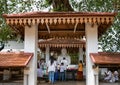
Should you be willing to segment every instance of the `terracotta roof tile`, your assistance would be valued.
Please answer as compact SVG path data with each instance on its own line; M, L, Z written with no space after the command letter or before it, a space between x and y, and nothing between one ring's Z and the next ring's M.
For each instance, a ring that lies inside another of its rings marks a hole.
M9 14L3 14L4 17L9 17L7 18L12 17L10 18L14 17L12 18L23 17L66 17L75 16L73 17L77 16L75 17L80 16L106 16L104 15L111 16L115 16L117 13L112 12L114 13L108 12L41 12L37 11L35 12L27 12L23 13Z
M0 52L0 68L11 67L25 67L29 62L33 56L33 53L23 53L25 52L21 53L9 52Z
M90 53L90 56L92 60L95 64L102 64L100 65L104 64L108 64L113 65L117 64L118 65L119 64L120 66L120 53L108 53L104 52L106 53Z

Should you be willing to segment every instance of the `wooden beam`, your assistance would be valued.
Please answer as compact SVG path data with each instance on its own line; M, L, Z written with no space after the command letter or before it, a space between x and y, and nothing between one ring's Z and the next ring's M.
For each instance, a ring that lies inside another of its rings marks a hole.
M76 31L78 23L76 23L74 27L74 34Z
M50 33L50 29L47 23L46 24L46 28L47 26L48 33Z
M38 33L39 39L45 39L57 37L66 38L64 37L75 38L80 38L80 37L85 35L85 32L83 31L76 31L74 34L73 31L51 31L49 34L48 31L39 31Z

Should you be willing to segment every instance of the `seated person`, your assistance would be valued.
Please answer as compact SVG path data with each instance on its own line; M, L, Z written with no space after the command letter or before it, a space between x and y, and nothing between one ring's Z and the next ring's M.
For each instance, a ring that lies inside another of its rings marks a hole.
M119 80L119 74L117 70L114 71L115 82Z
M112 77L112 73L109 69L106 73L105 71L105 76L104 80L106 81L110 81L110 80Z
M110 69L107 73L104 74L106 75L104 79L106 82L115 82L115 78L113 73Z

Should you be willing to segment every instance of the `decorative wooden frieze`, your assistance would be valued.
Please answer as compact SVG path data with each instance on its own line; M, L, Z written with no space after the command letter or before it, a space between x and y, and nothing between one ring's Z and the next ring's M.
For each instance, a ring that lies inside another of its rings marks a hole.
M70 22L70 18L66 18L67 20L68 25Z
M115 17L110 17L106 16L102 17L104 16L99 17L95 16L97 17L53 17L45 18L47 17L39 18L7 18L6 20L7 24L12 24L10 25L15 24L21 24L19 25L24 24L24 25L29 24L40 24L38 23L45 24L43 23L50 24L56 24L56 23L60 24L63 23L61 24L69 23L67 24L73 23L71 24L78 23L82 23L80 24L87 23L108 23L106 24L113 22L114 18Z
M67 44L69 43L65 44L62 44L58 43L60 44L55 43L57 44L54 44L50 43L52 44L46 43L48 44L38 44L38 46L44 48L42 47L46 48L47 46L52 47L57 47L55 48L61 47L65 47L69 48L73 47L71 48L78 47L82 48L82 47L86 45L80 44Z
M42 18L41 21L42 25L44 22L44 18Z
M49 19L49 23L52 24L53 22L53 20L51 19Z
M62 20L61 18L58 18L58 23L61 24Z

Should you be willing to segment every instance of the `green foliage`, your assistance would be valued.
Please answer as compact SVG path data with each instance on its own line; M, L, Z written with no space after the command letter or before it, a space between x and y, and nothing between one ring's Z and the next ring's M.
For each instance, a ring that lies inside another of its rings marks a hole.
M45 5L50 7L50 11L60 11L58 12L63 11L74 11L69 2L69 0L45 0Z
M119 9L115 7L115 5L119 6L118 5L120 6L120 3L117 4L115 3L119 1L120 2L119 0L114 0L116 1L113 0L112 2L113 6L113 10L111 7L111 9L108 9L110 8L108 4L108 8L105 9L107 9L111 11L113 11L114 9L114 11L118 13L117 17L116 15L113 25L109 28L111 29L107 29L109 30L99 39L99 44L100 46L98 47L104 51L115 52L119 52L120 50L120 38L119 40L120 34L120 23L119 25L120 21L120 10L117 10Z
M115 21L109 30L100 38L99 39L99 44L100 46L98 47L104 51L115 52L116 52L120 51L120 23L119 25L120 21L120 12L118 12L118 14L115 19Z
M71 53L73 52L69 53L71 61L71 64L78 64L79 60L79 54L77 53Z
M111 10L114 10L113 4L113 0L71 0L71 4L74 8L76 10L82 12L111 12Z
M0 31L0 42L5 42L9 39L11 39L12 35L12 31L8 28L1 28Z
M118 14L115 19L115 21L112 26L108 29L106 33L99 38L99 49L103 49L101 50L106 51L115 52L120 51L120 8L119 10L120 6L120 0L80 0L78 3L78 0L71 0L72 5L75 9L76 11L85 12L116 12L117 10Z
M52 4L52 0L45 0L45 4L48 6L50 6Z
M10 30L9 26L6 25L5 21L2 16L3 13L9 13L10 10L8 9L11 7L8 6L10 2L7 0L0 0L0 3L4 3L2 4L0 4L0 12L1 10L0 15L0 42L3 43L7 42L7 40L12 39L13 35L12 34L11 28ZM14 1L16 0L12 0L10 1Z
M1 4L0 5L0 42L6 42L7 40L12 39L14 38L15 40L16 35L15 37L12 31L9 26L6 25L5 21L2 16L2 14L6 13L7 14L13 13L26 12L37 10L40 10L45 7L41 4L44 3L43 0L38 0L40 1L36 0L38 1L34 0L0 0L0 3L3 3Z

